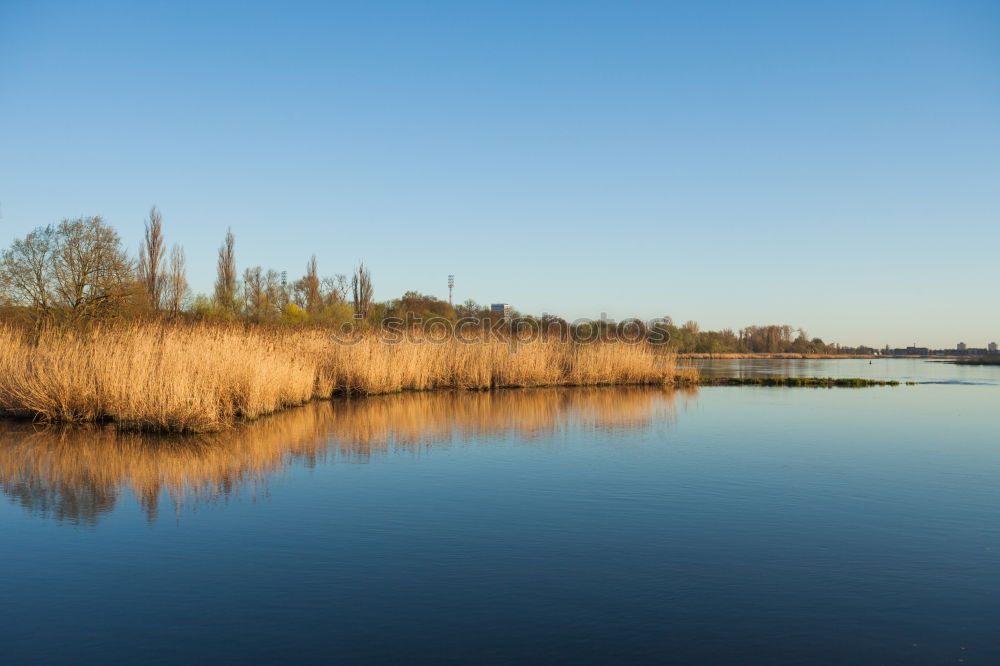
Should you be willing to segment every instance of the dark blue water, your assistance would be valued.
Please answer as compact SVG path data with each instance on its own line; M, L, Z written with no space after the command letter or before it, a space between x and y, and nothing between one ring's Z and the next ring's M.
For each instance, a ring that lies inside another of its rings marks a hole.
M338 663L669 663L996 664L1000 656L1000 386L939 384L861 389L709 388L684 393L650 389L532 390L495 393L405 395L316 405L283 414L238 433L181 441L119 436L112 433L5 428L0 446L0 573L0 643L5 663L333 662Z

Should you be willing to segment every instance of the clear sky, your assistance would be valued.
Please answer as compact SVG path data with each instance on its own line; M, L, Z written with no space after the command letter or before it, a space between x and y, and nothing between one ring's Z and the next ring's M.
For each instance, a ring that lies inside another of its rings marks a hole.
M576 317L670 316L714 328L785 322L841 344L953 346L959 339L977 347L1000 337L1000 1L872 2L568 2L48 2L0 0L0 244L61 218L100 214L136 249L150 205L161 207L168 240L185 246L194 290L210 292L218 246L230 225L236 236L239 267L261 264L299 276L314 252L322 274L347 273L361 259L371 266L378 300L412 289L447 297L446 275L456 274L455 299L510 303L522 311Z

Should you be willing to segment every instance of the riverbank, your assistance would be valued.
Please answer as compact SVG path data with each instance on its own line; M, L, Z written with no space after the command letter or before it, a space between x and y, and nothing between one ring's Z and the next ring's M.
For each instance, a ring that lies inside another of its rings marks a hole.
M982 356L962 358L958 358L953 361L955 364L962 365L1000 365L1000 354L994 354L996 353Z
M754 376L756 377L704 377L699 379L699 385L704 386L775 386L829 388L835 387L856 388L882 386L898 386L902 383L897 380L889 380L862 378L803 377ZM917 382L905 381L906 385L915 385Z
M132 324L100 327L84 332L49 330L33 336L12 327L0 327L0 415L46 422L109 423L122 430L177 432L215 432L286 408L337 395L367 395L437 389L485 390L506 387L683 384L697 382L697 370L677 365L675 355L652 346L620 343L564 344L557 341L536 341L513 345L493 338L474 342L409 340L391 344L369 335L339 344L323 329L283 329L212 325Z
M738 359L864 359L879 358L879 356L859 354L844 354L840 355L828 354L788 353L767 353L750 352L746 353L678 353L676 358L688 360L710 359L715 360Z

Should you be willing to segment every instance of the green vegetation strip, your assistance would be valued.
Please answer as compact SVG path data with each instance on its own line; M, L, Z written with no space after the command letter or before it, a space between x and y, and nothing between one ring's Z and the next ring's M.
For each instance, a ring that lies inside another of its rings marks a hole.
M799 387L816 387L820 388L841 387L856 388L878 386L897 386L901 383L896 380L884 380L861 378L803 377L702 377L699 382L701 386L776 386ZM916 382L906 382L907 385L912 385Z
M1000 354L993 353L987 356L983 356L960 359L956 359L953 363L964 365L1000 365Z

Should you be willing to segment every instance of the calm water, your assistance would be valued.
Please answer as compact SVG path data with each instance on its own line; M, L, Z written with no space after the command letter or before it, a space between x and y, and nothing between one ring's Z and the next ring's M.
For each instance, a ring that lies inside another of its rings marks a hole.
M242 431L192 440L154 439L103 432L44 430L8 425L0 433L0 572L0 643L5 663L309 662L486 663L1000 663L1000 370L886 360L870 372L943 383L864 389L712 388L686 392L627 389L549 390L408 395L314 405L282 414ZM777 374L861 375L861 362L825 361L822 369Z
M1000 385L1000 366L957 365L946 361L900 358L878 359L716 359L687 361L698 367L703 376L778 376L801 377L861 377L877 379L895 379L899 381L917 381L923 383L970 384Z

